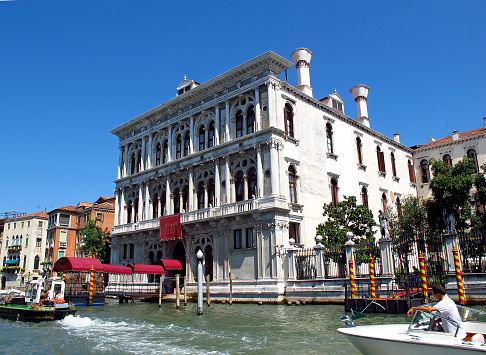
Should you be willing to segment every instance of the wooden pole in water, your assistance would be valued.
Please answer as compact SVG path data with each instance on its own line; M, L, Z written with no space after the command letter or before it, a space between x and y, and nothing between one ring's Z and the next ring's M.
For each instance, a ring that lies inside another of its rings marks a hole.
M455 267L457 284L460 304L465 305L465 297L462 279L461 268L459 258L458 251L454 245L453 252Z
M186 307L187 303L187 299L186 284L186 280L188 279L184 278L184 291L183 289L184 295L184 304Z
M90 281L89 285L88 302L88 306L92 306L93 302L93 291L94 277L94 273L95 271L93 265L90 271Z
M233 294L232 283L232 279L231 272L229 272L229 302L230 306L232 304Z
M211 303L210 294L210 286L209 288L210 280L210 276L209 273L206 277L206 300L208 307L209 307Z
M159 293L158 304L159 308L161 307L162 291L162 286L163 278L161 274L159 281Z
M178 273L175 278L176 282L176 308L179 308L180 306L180 276Z
M428 299L428 288L427 283L425 266L424 261L424 257L420 251L419 257L419 261L421 276L422 285L424 298L424 303L427 303Z

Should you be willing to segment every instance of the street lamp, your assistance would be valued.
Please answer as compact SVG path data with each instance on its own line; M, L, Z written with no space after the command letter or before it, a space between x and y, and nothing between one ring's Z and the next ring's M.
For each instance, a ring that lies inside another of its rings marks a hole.
M197 306L197 314L202 316L203 312L203 288L202 281L203 277L202 268L202 263L203 253L201 249L200 248L196 254L196 255L198 259L198 272L197 291L198 295Z

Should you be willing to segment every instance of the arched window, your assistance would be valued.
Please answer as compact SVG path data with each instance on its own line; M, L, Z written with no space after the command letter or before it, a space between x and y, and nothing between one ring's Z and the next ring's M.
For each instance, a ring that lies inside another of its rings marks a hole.
M476 168L476 172L478 172L478 163L476 151L473 149L469 149L467 152L467 157L471 159L473 159Z
M204 126L201 126L199 130L199 151L203 151L205 148L205 130Z
M136 163L136 157L135 153L132 153L131 158L131 174L134 174L135 173Z
M161 144L159 143L157 143L156 148L156 160L155 165L157 166L161 164Z
M189 203L189 188L186 184L183 188L182 192L183 208L186 212L189 210L188 201Z
M422 179L422 183L428 183L430 180L430 176L428 164L427 159L426 161L425 159L420 162L421 173Z
M290 202L293 203L297 203L297 199L296 180L296 175L295 170L293 166L290 166L288 170L289 186Z
M408 166L410 182L412 183L416 183L414 167L411 161L412 160L408 160Z
M376 149L377 153L377 158L379 171L385 173L386 171L385 169L384 154L379 146L378 145Z
M163 158L162 163L164 164L168 162L168 143L167 139L164 143L163 150L163 156L162 156Z
M180 135L178 135L176 139L176 156L175 158L177 159L181 158L182 148L182 136Z
M189 154L190 144L190 134L191 133L187 132L184 139L184 156L190 155Z
M286 134L292 137L294 137L293 117L293 111L291 105L287 103L284 108L285 129Z
M236 138L241 137L243 134L243 115L241 110L239 110L236 114L235 119L236 117Z
M327 123L326 126L326 130L327 148L327 152L332 154L334 153L333 148L333 136L332 125L329 123Z
M331 193L332 203L336 206L338 202L338 184L336 179L332 177L331 182Z
M197 195L198 209L203 209L205 201L204 200L205 193L204 182L201 181L198 185L197 190Z
M383 193L381 199L382 205L382 209L383 213L387 213L387 200L386 195L387 194Z
M36 255L34 259L34 263L33 268L34 270L38 270L39 269L39 265L40 259L38 255Z
M255 112L253 106L252 106L248 109L247 114L247 134L250 134L254 132L255 130Z
M443 162L450 166L452 166L452 159L450 154L445 154L443 157Z
M139 210L139 201L137 197L134 202L134 217L133 222L135 223L139 221L138 208Z
M362 205L368 208L369 208L368 199L368 194L367 189L364 185L361 190L361 195Z
M181 212L180 207L180 192L179 188L175 188L173 196L174 214L177 214Z
M214 146L215 144L215 126L214 122L211 122L209 126L208 135L208 147L210 148Z
M152 203L153 209L153 218L158 218L159 216L159 197L157 193L155 193L153 199Z
M391 161L392 171L393 177L396 177L397 176L396 172L395 157L394 153L392 151L391 156Z
M131 223L132 221L132 201L130 200L127 205L127 223Z
M240 169L235 176L235 179L236 201L243 201L245 197L244 194L244 175L242 171Z
M252 167L248 172L248 188L249 198L252 198L257 197L257 174L256 169Z
M362 138L358 137L356 139L356 146L357 150L358 162L360 164L362 164L362 144L361 139Z
M208 183L207 189L208 195L208 206L210 205L214 207L215 205L215 183L214 179L210 179Z

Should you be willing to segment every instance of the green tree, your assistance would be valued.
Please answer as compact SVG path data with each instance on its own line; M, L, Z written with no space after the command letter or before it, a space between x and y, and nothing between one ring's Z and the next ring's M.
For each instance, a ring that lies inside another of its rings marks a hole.
M376 224L373 218L372 212L365 206L357 204L355 196L344 196L344 200L334 205L332 202L323 206L323 215L328 218L324 223L318 224L316 234L322 236L324 245L331 249L341 248L347 240L346 235L349 231L353 233L355 237L354 241L357 249L362 249L367 245L375 245L375 241L373 228ZM369 255L360 255L356 253L356 263L366 262ZM378 252L378 248L374 248L372 252L373 256L377 256Z
M395 211L391 211L388 213L389 221L389 229L391 237L397 237L408 234L413 234L426 232L428 228L426 202L422 197L413 196L409 195L404 198L400 205L400 214Z
M467 228L471 216L470 193L475 179L476 167L474 161L469 158L465 157L455 165L451 166L440 160L431 159L432 169L434 176L430 183L430 187L436 203L436 208L444 210L444 214L452 213L455 219L457 230L463 230ZM442 228L445 229L445 223Z
M482 172L478 172L475 176L474 184L476 189L476 194L475 199L478 203L482 205L486 205L486 180L485 176L486 168L486 164L481 166ZM486 229L486 213L478 211L471 219L471 225L474 230L482 230Z
M87 252L88 256L93 257L99 259L103 263L109 264L110 260L110 252L109 233L107 227L103 230L101 226L97 225L97 220L88 220L85 224L83 229L80 232L82 236L83 245L81 246L81 250Z

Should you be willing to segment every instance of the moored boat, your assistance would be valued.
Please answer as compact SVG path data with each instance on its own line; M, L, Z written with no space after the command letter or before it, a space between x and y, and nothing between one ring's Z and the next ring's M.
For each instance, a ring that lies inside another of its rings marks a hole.
M439 314L420 311L416 311L410 324L370 325L356 326L345 317L346 327L337 329L340 333L344 334L361 353L378 355L385 354L426 354L431 355L438 354L442 355L453 354L467 354L481 352L486 352L485 338L486 334L486 312L466 307L458 306L462 320L461 325ZM448 321L454 329L452 333L444 332L439 323ZM460 338L463 329L467 333L466 337Z
M57 320L65 318L68 314L75 314L77 310L71 305L64 301L65 284L59 277L46 280L42 279L34 280L26 284L25 297L8 295L2 297L0 301L0 318L3 318L12 320L31 321L37 322L42 321Z

